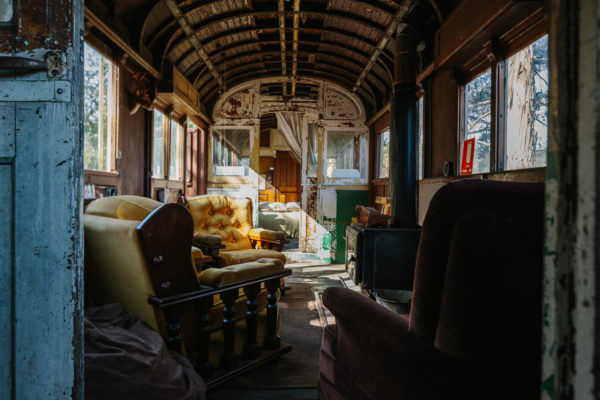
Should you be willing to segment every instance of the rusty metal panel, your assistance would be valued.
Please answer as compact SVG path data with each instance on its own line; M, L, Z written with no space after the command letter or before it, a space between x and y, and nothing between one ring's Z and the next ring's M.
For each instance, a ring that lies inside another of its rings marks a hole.
M32 0L11 1L15 7L15 18L19 21L7 29L0 29L0 52L5 53L12 51L22 51L40 48L66 50L70 43L73 34L70 23L64 23L72 20L72 2L68 0L47 0L43 2Z

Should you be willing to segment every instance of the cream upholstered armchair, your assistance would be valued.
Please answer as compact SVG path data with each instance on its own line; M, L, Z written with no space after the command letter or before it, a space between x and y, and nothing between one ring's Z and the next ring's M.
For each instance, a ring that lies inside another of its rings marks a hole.
M247 198L235 198L218 195L201 195L187 199L187 206L192 216L194 223L194 245L200 248L207 254L216 258L216 265L221 266L233 265L257 260L261 258L275 258L285 264L286 256L280 252L287 241L285 232L272 231L259 228L254 230L252 220L252 201Z
M267 258L221 268L198 269L193 262L194 258L205 257L199 249L192 251L193 221L185 207L173 203L164 205L154 200L135 196L117 196L95 200L87 206L84 216L86 299L90 306L118 302L162 335L170 349L180 352L193 362L197 370L206 380L209 388L235 375L235 371L245 370L290 350L290 346L280 341L278 334L280 323L277 301L280 280L290 273L279 259Z

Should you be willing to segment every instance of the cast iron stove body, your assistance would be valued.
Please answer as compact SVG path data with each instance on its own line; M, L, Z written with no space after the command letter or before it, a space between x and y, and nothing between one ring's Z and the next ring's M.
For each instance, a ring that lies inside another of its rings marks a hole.
M420 229L387 228L366 228L362 225L356 224L346 227L346 271L356 285L361 284L364 289L374 290L379 289L412 290L413 284L416 255L420 233Z

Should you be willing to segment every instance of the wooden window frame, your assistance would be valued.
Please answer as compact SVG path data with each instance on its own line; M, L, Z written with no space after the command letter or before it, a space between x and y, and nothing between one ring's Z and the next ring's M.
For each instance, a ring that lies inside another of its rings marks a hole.
M490 161L489 172L483 173L484 175L506 171L504 158L505 154L505 95L506 85L505 60L547 34L547 28L542 9L539 11L532 14L508 31L501 35L497 39L486 42L483 50L464 64L462 68L455 70L455 78L459 86L458 93L458 119L457 150L455 172L456 176L470 176L460 174L461 157L465 131L465 86L474 79L489 68L491 72L491 104L490 143Z

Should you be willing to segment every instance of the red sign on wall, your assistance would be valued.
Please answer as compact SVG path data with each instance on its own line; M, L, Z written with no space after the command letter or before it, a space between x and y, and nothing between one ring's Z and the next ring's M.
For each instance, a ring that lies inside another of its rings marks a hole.
M475 143L475 138L464 140L463 147L461 169L460 171L461 175L468 174L472 174L473 166L474 155Z

